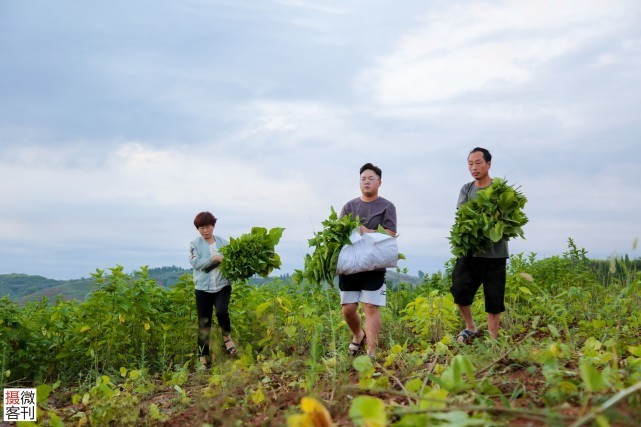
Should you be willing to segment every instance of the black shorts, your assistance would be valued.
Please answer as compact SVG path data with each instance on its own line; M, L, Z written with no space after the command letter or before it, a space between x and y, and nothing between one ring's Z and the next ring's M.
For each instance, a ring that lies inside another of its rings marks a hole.
M456 304L463 306L467 306L471 305L478 290L482 283L485 303L485 312L493 314L498 314L505 311L504 299L506 280L506 258L461 257L457 259L452 274L452 285L450 290Z
M341 291L375 291L379 289L384 285L386 270L368 271L346 275L339 275L339 282L338 286Z

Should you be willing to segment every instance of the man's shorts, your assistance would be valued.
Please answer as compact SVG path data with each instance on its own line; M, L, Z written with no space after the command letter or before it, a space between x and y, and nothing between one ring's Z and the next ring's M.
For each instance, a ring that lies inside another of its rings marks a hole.
M380 306L386 306L386 299L385 270L369 271L347 275L339 275L339 288L341 292L341 304L355 303L362 302Z
M452 274L452 285L450 290L456 304L463 306L468 306L472 304L476 293L481 285L483 285L484 298L485 302L485 312L493 314L498 314L505 311L504 301L506 278L506 258L461 257L457 259Z
M360 303L358 302L365 303L375 305L381 307L386 306L386 286L384 283L381 288L377 290L373 291L368 291L364 290L360 291L340 291L341 300L341 304Z

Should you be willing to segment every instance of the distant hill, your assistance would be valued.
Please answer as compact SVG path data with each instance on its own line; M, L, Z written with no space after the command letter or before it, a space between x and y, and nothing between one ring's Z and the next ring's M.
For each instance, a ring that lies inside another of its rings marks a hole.
M60 293L65 297L70 293L74 295L68 299L83 292L82 297L84 300L84 294L90 291L91 286L93 282L92 279L62 280L49 279L41 276L21 274L4 274L0 276L0 296L6 296L15 301L39 299L43 296L47 296L53 298ZM35 299L30 297L35 295Z
M95 286L93 278L85 278L70 280L55 280L36 275L16 274L0 274L0 297L7 296L13 301L20 303L39 300L46 296L52 302L59 296L66 300L84 300L88 294L94 290ZM182 276L186 274L191 275L193 270L172 266L171 267L149 268L148 273L150 278L154 279L158 285L167 288L178 282ZM417 284L422 280L415 276L398 273L389 269L386 276L387 282L393 285L402 282ZM291 276L287 273L279 276L271 276L266 279L259 277L250 278L250 284L259 285L271 282L277 279L285 281L291 280Z
M44 295L51 300L55 300L58 295L67 300L73 299L84 300L88 294L95 289L94 278L86 278L70 280L59 280L49 279L41 276L21 274L4 274L0 276L0 297L7 296L12 300L20 303L28 301L40 300ZM185 274L191 274L191 270L175 267L149 268L149 277L155 280L159 286L168 287L178 282L181 276Z

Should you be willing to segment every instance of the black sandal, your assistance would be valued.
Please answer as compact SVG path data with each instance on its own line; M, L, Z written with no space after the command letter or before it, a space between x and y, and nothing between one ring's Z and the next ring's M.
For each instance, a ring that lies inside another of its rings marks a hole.
M235 345L235 344L231 338L226 340L225 339L223 346L226 352L230 355L234 356L237 352ZM233 344L229 347L228 348L226 344L228 343L230 342Z
M360 343L352 342L349 344L348 348L351 356L355 356L361 352L366 343L366 335L364 330L363 333L364 331L363 337Z
M467 329L464 329L458 334L456 338L457 342L467 344L471 344L474 339L478 337L482 336L482 331L473 332ZM459 339L462 338L462 340Z

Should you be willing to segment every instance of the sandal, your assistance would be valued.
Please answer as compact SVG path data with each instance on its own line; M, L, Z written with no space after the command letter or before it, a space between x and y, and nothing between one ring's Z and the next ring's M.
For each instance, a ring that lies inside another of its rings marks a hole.
M473 332L467 329L464 329L458 334L456 338L457 342L467 344L471 344L474 339L479 337L483 335L482 331Z
M235 345L232 339L231 338L226 340L225 339L223 346L226 352L230 355L234 356L237 352ZM228 347L227 344L227 343L231 342L232 345Z
M351 356L355 356L364 348L366 341L366 335L364 330L363 333L363 338L362 338L360 343L352 342L349 344L348 348Z
M211 362L209 358L205 356L200 356L196 365L196 370L199 371L204 371L210 368Z

